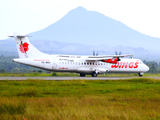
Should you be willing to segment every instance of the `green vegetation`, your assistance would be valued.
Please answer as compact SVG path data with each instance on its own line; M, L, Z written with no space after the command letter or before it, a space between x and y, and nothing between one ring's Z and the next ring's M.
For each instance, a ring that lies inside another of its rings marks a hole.
M145 61L144 59L143 63L147 65L150 69L148 72L149 73L156 74L160 73L160 62L150 61Z
M0 73L5 73L5 72L9 73L7 72L14 73L30 73L36 71L44 71L36 68L21 64L13 62L12 63L12 59L17 58L19 57L15 56L5 56L1 55L0 58Z
M61 76L66 77L77 77L81 76L77 73L70 73L66 72L68 73L62 72L52 72L48 73L44 72L40 73L40 72L24 73L8 73L4 72L6 73L0 73L0 77L8 76L21 77L29 77L33 76L33 77L37 76L41 77L45 77L58 76L56 77L60 76L63 77ZM109 73L107 74L99 74L98 77L139 77L137 73L131 74L128 73L124 74L125 73L121 74L120 73L118 74L119 73L112 74L114 73ZM142 76L145 77L153 77L160 76L160 74L146 73ZM91 77L91 75L86 75L86 77Z
M142 120L146 119L150 120L155 119L160 119L160 80L155 79L139 78L140 79L134 78L136 79L122 80L109 80L111 81L93 80L90 81L86 80L58 81L31 80L23 81L9 81L5 80L0 82L0 119L6 120L11 119L15 119L19 120L24 119L37 119L44 120L48 119L50 120L55 119L60 120L65 119L76 120L74 119L82 120L86 120L91 119L95 120L99 119L112 120Z
M0 73L0 77L5 76L15 76L13 77L22 76L27 76L25 77L36 76L46 77L55 76L66 76L79 77L79 74L75 73L68 73L54 72L48 73L42 72L44 73L35 72L31 72L33 73Z

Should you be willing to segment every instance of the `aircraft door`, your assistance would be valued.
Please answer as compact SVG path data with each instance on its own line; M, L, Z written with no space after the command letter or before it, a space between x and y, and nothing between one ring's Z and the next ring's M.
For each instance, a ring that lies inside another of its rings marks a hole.
M57 65L55 61L53 61L52 68L52 69L56 69Z

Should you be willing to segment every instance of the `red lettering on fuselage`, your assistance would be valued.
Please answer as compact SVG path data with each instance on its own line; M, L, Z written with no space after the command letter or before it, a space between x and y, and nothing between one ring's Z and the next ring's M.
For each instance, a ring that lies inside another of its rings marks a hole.
M138 68L138 66L139 62L136 62L134 68Z
M138 68L138 66L139 62L119 62L117 64L113 64L112 63L111 68Z
M134 64L134 62L130 62L129 64L129 68L133 68Z
M119 62L119 68L121 68L122 64L122 62Z

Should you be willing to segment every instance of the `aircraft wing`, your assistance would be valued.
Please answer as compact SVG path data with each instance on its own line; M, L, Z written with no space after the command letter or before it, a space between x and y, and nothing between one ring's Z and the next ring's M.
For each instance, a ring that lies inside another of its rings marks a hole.
M133 57L133 55L108 55L106 56L90 56L85 60L88 61L99 61L103 60L112 59L120 57L124 58L122 57Z

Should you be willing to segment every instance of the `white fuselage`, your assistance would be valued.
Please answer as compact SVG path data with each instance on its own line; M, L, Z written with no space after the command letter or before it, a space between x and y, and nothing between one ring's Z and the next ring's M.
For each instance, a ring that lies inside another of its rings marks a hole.
M123 73L141 73L145 72L149 70L149 67L142 62L141 60L137 59L131 59L127 58L127 59L124 58L120 60L117 64L108 63L99 61L87 61L88 56L72 55L50 55L50 57L46 58L37 58L13 59L13 61L19 63L32 66L35 67L40 68L51 71L60 72L74 72L81 73L90 74L94 72L98 73L98 74L110 72L108 73L118 73L116 72Z
M51 71L60 72L75 72L80 73L80 76L84 78L85 74L90 74L94 77L95 77L99 74L110 72L114 72L129 73L127 72L134 73L138 73L140 77L141 76L143 75L143 72L147 72L149 69L141 60L137 59L125 59L122 57L128 57L133 55L115 55L95 56L90 56L70 55L51 55L41 52L31 44L27 37L29 36L25 35L20 35L14 32L14 36L8 36L10 37L14 37L17 48L18 54L19 54L19 58L17 59L13 59L13 61L19 63L39 68Z

